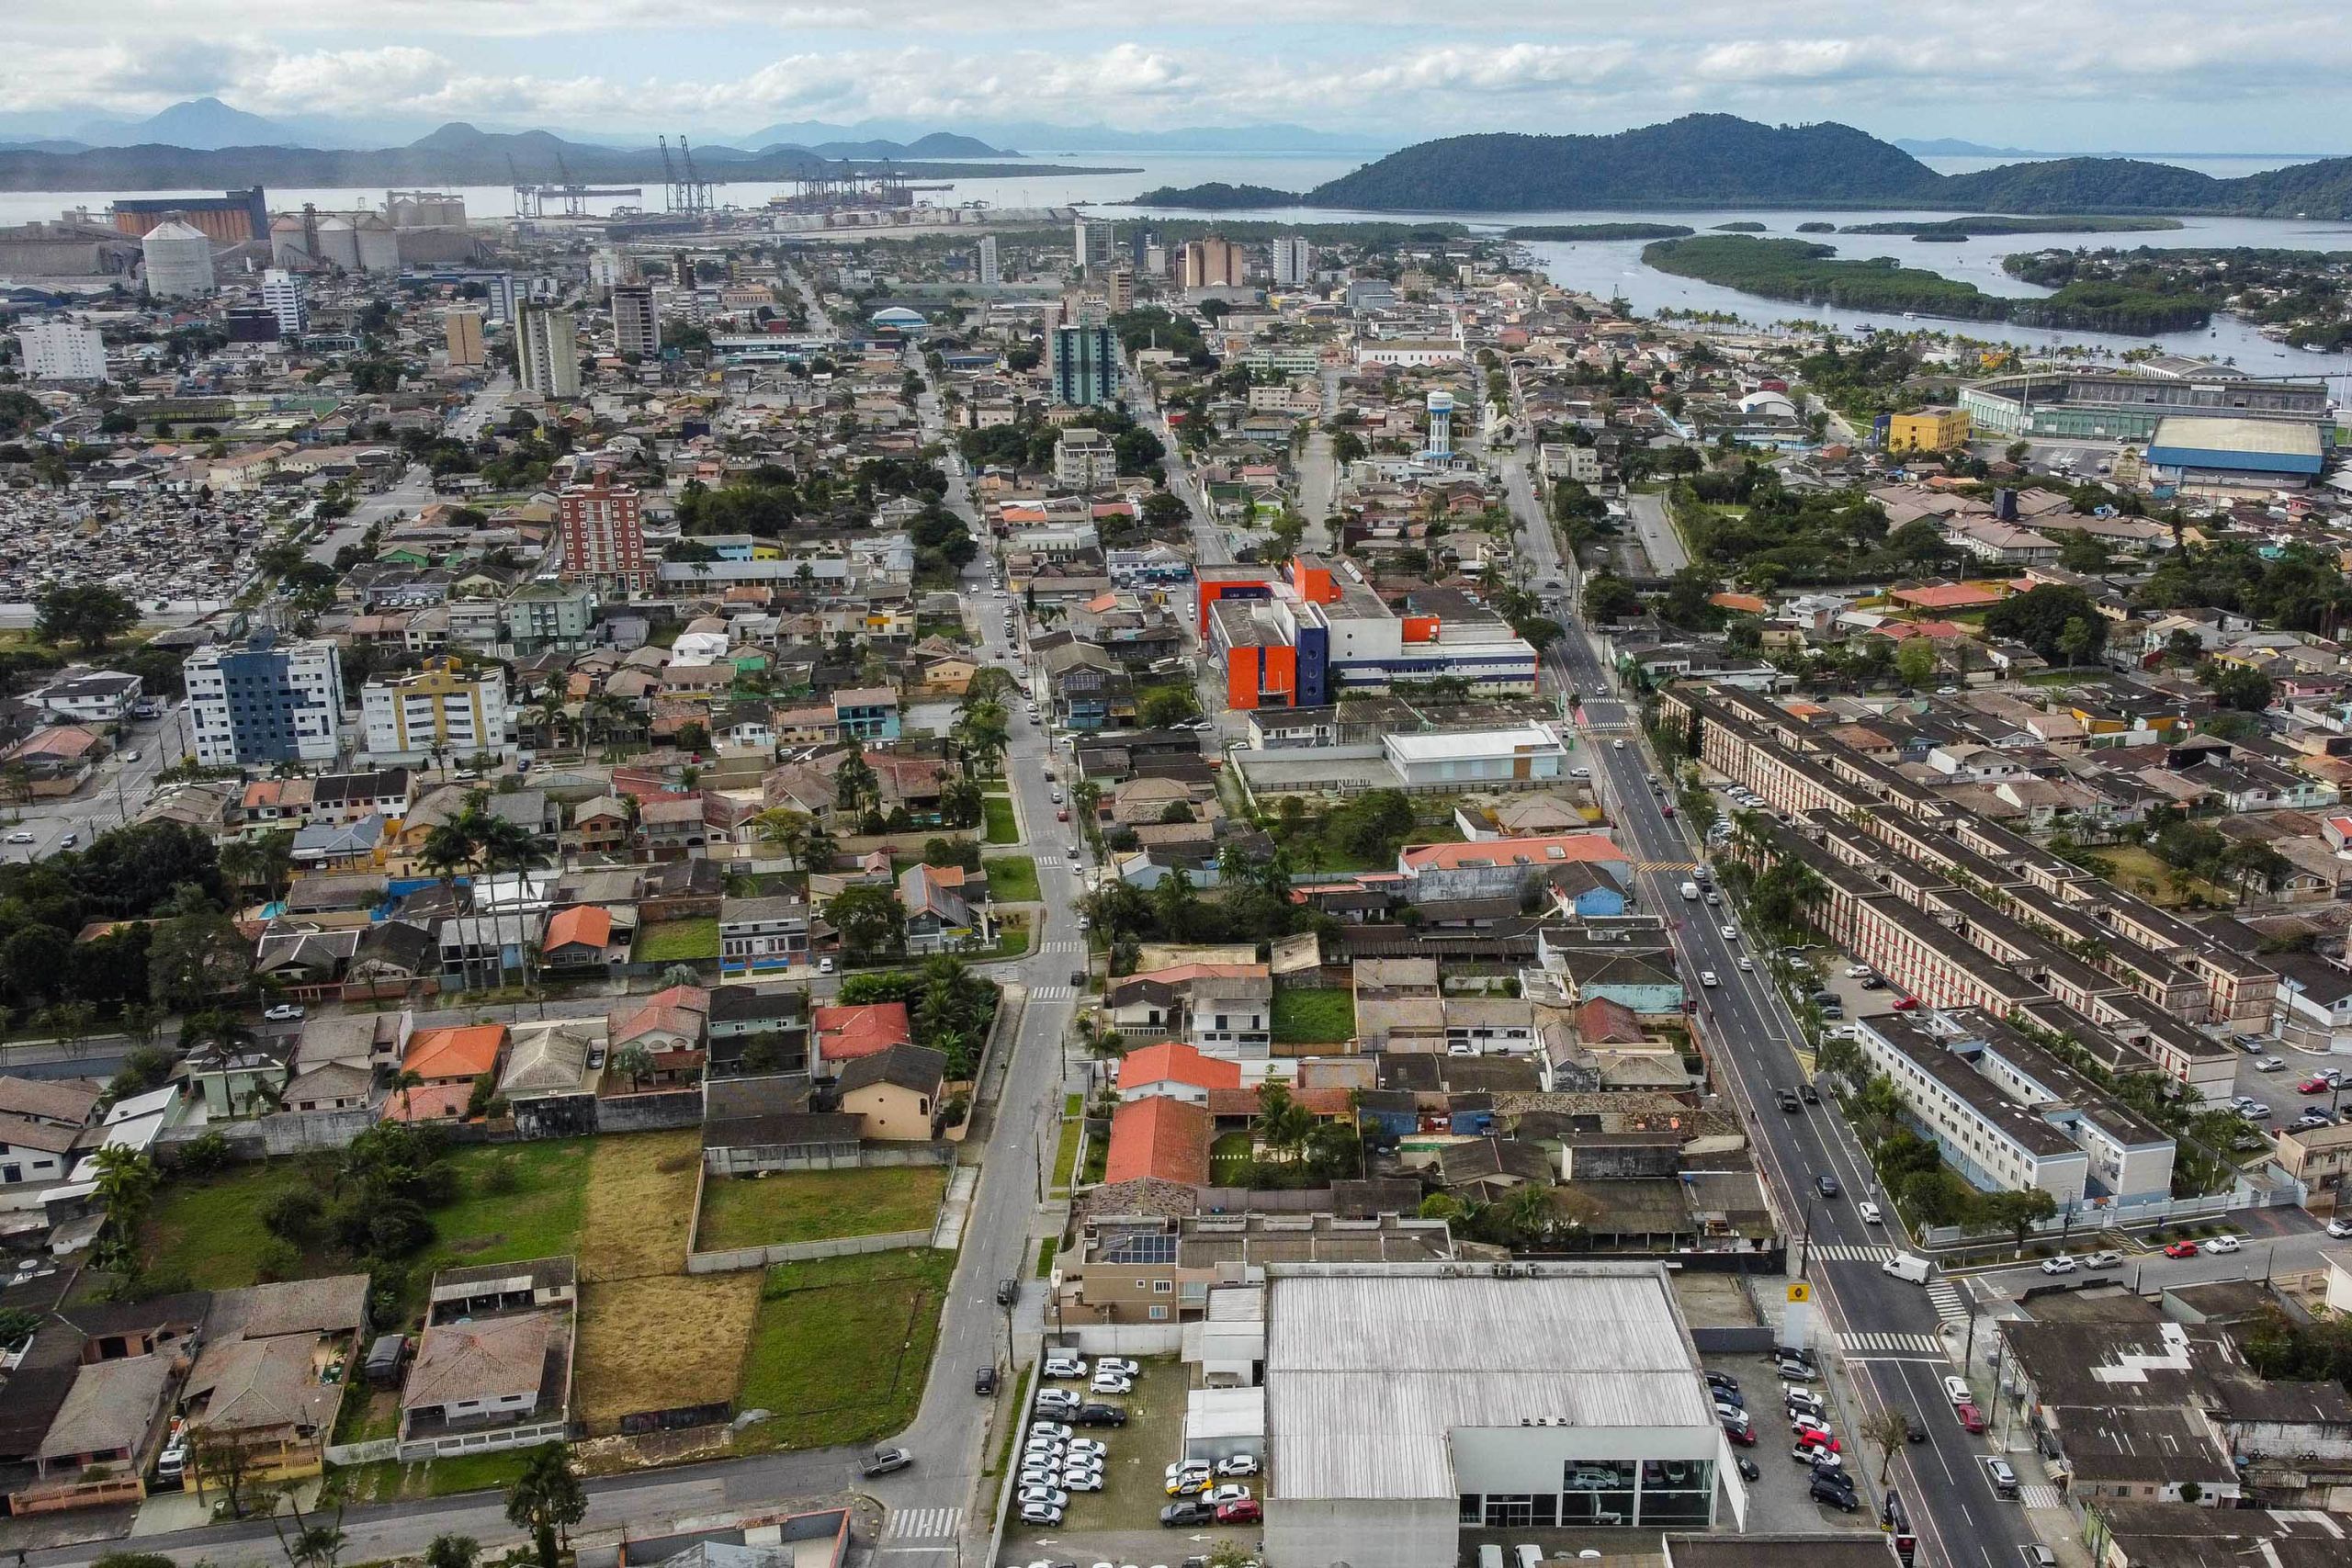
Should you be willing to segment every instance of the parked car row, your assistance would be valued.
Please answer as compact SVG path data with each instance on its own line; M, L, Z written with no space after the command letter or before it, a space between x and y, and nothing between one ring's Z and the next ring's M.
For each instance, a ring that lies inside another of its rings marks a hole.
M1072 1493L1103 1490L1108 1449L1103 1441L1077 1436L1069 1425L1050 1420L1033 1421L1024 1440L1016 1482L1015 1502L1024 1523L1052 1526L1062 1523Z

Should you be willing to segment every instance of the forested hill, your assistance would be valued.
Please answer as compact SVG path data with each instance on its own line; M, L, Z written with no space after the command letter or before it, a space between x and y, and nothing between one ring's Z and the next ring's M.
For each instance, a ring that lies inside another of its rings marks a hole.
M2352 158L2331 159L2224 180L2158 162L2082 157L2023 162L1962 175L1941 175L1894 145L1838 123L1774 128L1726 115L1693 115L1666 123L1602 136L1464 135L1409 146L1295 198L1308 206L1420 211L1521 211L1742 206L1902 207L1990 213L2217 213L2328 220L2352 218ZM1198 192L1155 190L1151 205L1231 209L1232 187L1204 187Z
M1933 189L1939 176L1910 155L1849 127L1832 123L1779 129L1725 115L1691 115L1670 122L1602 136L1468 135L1406 148L1313 190L1307 200L1317 206L1476 210L1521 210L1643 205L1658 206L1903 200Z

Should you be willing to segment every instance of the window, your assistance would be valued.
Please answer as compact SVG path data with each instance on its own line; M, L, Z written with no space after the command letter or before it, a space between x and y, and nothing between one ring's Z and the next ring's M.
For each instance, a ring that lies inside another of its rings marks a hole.
M1154 1294L1168 1293L1172 1291L1172 1281L1166 1280L1154 1280L1151 1288Z

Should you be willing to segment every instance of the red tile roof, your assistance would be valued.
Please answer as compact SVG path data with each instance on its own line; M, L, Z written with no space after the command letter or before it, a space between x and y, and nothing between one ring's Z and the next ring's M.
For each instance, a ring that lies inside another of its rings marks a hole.
M550 919L543 943L543 951L551 952L566 946L583 945L602 948L610 940L612 922L608 910L595 906L574 906L560 911Z
M1431 869L1454 869L1464 867L1522 865L1536 868L1572 862L1631 863L1629 854L1608 839L1595 832L1423 845L1408 848L1400 854L1400 866L1410 874Z
M907 1007L897 1001L856 1006L832 1006L814 1008L811 1017L819 1056L823 1061L835 1063L876 1054L895 1044L912 1043L911 1027Z
M1103 1181L1114 1184L1149 1178L1191 1186L1207 1184L1212 1119L1205 1109L1169 1096L1149 1096L1121 1105L1113 1114Z
M1172 1081L1208 1090L1239 1088L1240 1077L1238 1063L1209 1057L1187 1043L1170 1041L1129 1051L1119 1063L1116 1081L1123 1091L1157 1083Z

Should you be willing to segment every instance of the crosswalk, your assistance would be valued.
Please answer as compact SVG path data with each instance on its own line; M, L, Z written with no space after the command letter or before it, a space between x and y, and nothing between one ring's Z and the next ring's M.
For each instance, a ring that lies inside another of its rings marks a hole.
M1039 855L1033 858L1033 863L1040 870L1061 868L1067 864L1066 857L1056 855Z
M1648 874L1668 874L1687 873L1694 869L1695 863L1688 860L1659 860L1656 861L1635 861L1634 867L1637 872Z
M2018 1488L2018 1500L2023 1506L2030 1508L2057 1508L2063 1506L2062 1496L2059 1489L2055 1484L2048 1483L2021 1483Z
M1028 998L1031 1002L1062 1001L1073 999L1076 994L1075 989L1067 984L1032 987L1027 993Z
M1086 951L1086 944L1083 941L1075 939L1050 940L1042 944L1039 951L1046 953L1075 953Z
M1939 1276L1928 1281L1926 1293L1942 1323L1957 1326L1965 1325L1973 1314L1970 1305L1956 1284L1947 1278Z
M960 1529L964 1509L955 1506L902 1509L891 1513L882 1538L885 1542L954 1540Z
M1941 1359L1945 1352L1943 1343L1937 1335L1911 1332L1861 1332L1840 1335L1841 1347L1849 1358L1859 1354L1932 1356Z
M1818 1260L1842 1262L1862 1262L1883 1263L1895 1256L1895 1248L1884 1246L1830 1244L1815 1244L1809 1250L1809 1258Z

